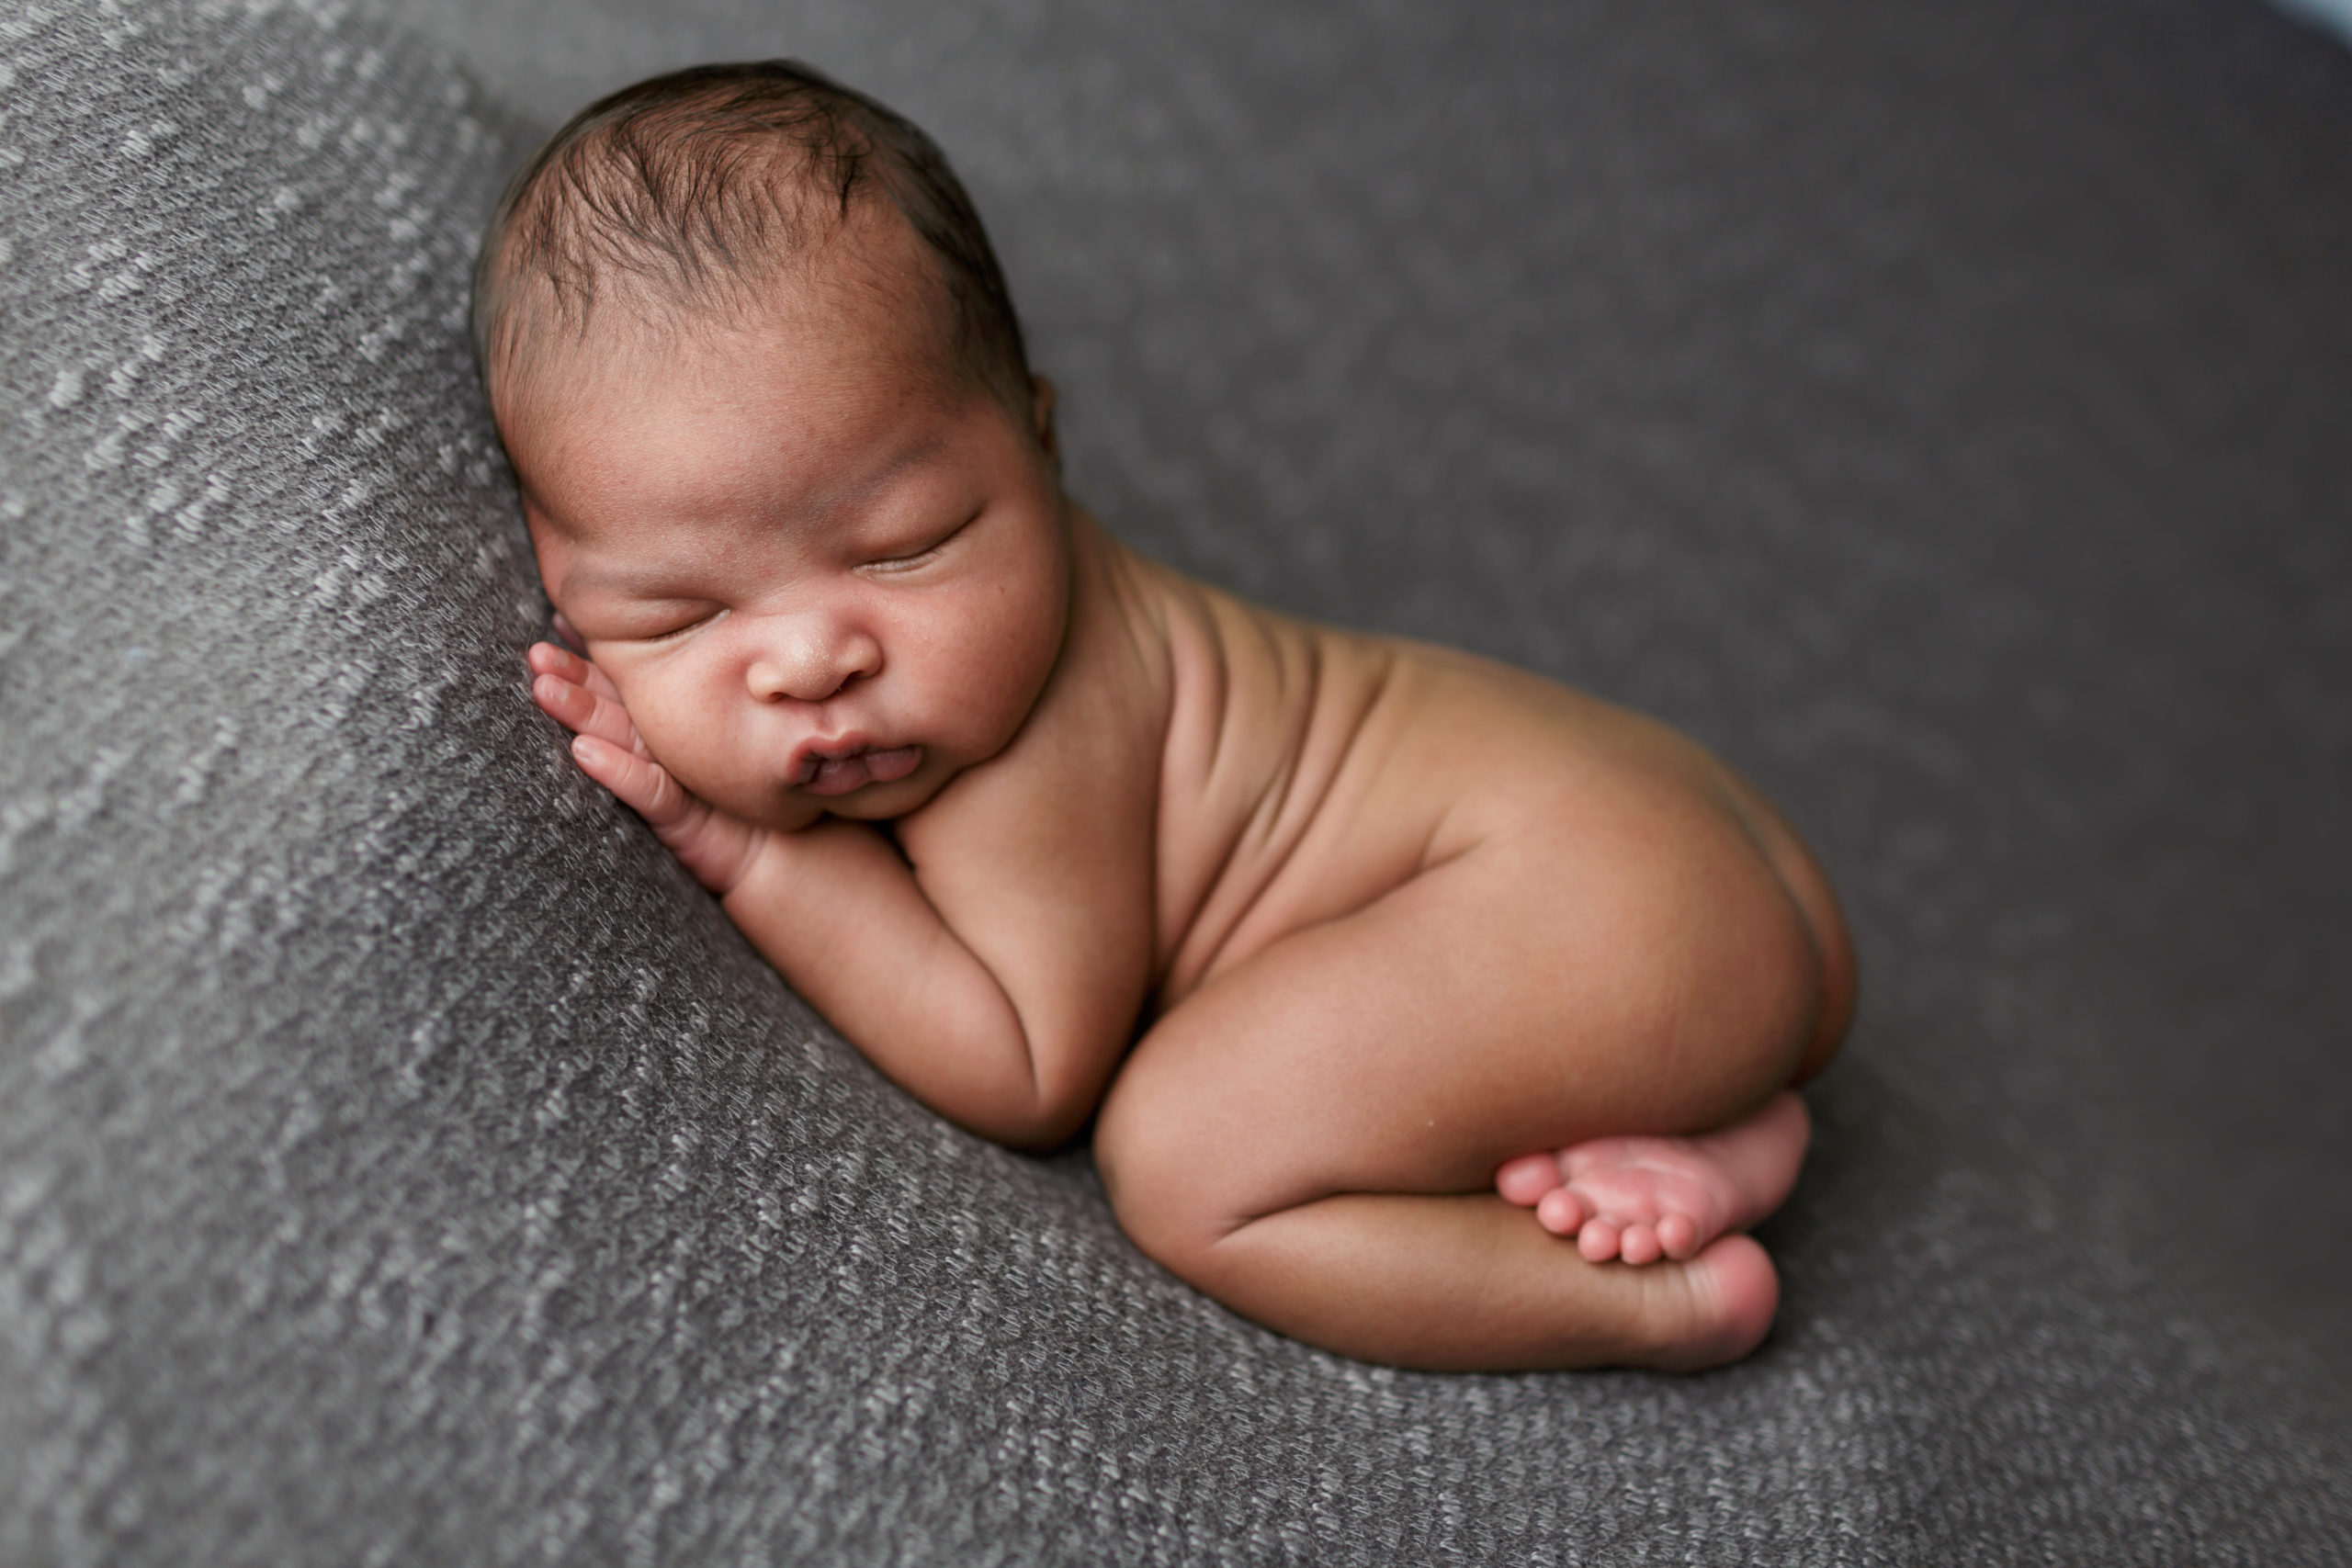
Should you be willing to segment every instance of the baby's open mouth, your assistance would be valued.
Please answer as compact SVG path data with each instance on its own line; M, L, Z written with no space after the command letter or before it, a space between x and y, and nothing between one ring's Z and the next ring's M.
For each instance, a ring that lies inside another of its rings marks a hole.
M922 750L918 745L879 750L862 746L834 754L812 748L802 755L794 781L795 786L819 797L843 795L870 783L889 783L908 776L921 764Z

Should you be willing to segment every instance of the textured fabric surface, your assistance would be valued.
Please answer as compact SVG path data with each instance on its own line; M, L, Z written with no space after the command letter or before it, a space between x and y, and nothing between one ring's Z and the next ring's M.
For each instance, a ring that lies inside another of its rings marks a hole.
M0 12L0 1562L2340 1562L2352 1557L2347 1134L2352 746L2352 62L2256 6L2160 4L1264 8L1050 0L930 6L405 5L392 22L338 6L159 3ZM472 232L528 136L592 92L687 58L809 56L924 120L977 187L1064 404L1072 485L1139 547L1295 610L1473 645L1664 714L1758 775L1815 839L1850 900L1868 993L1849 1055L1812 1094L1822 1134L1796 1199L1766 1230L1787 1281L1781 1325L1754 1359L1711 1376L1412 1376L1326 1357L1238 1322L1142 1261L1113 1226L1082 1154L1030 1161L956 1134L894 1092L795 1000L627 815L576 776L516 663L545 615L461 339Z

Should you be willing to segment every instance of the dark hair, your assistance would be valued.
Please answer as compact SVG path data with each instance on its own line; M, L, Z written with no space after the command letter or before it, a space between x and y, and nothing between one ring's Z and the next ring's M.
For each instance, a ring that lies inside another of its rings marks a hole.
M513 312L551 308L559 320L583 333L602 284L617 276L668 304L711 309L751 301L786 263L849 219L857 197L870 189L883 195L934 254L954 311L957 360L984 385L1025 415L1031 382L1021 330L1001 271L975 208L937 145L910 120L796 61L699 66L651 78L594 102L558 130L511 183L488 225L476 263L472 308L473 346L486 375L514 350Z

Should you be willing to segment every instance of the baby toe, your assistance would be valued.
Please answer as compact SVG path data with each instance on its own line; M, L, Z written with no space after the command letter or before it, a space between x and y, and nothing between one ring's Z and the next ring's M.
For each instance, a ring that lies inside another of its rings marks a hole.
M1664 1253L1655 1228L1646 1224L1637 1222L1626 1226L1620 1238L1619 1255L1625 1263L1638 1266L1656 1262Z
M1586 1223L1579 1231L1577 1239L1579 1254L1588 1261L1596 1263L1608 1261L1618 1254L1621 1234L1618 1227L1606 1220L1593 1219Z
M1580 1199L1571 1190L1556 1187L1543 1195L1536 1206L1536 1213L1540 1225L1553 1234L1564 1236L1577 1235L1589 1217Z
M1536 1154L1520 1157L1507 1162L1498 1169L1495 1184L1498 1193L1508 1201L1521 1207L1534 1206L1548 1193L1560 1188L1560 1173L1556 1160L1549 1154Z
M1687 1260L1697 1253L1700 1239L1696 1224L1689 1215L1670 1214L1660 1220L1657 1227L1657 1239L1666 1256L1677 1261Z

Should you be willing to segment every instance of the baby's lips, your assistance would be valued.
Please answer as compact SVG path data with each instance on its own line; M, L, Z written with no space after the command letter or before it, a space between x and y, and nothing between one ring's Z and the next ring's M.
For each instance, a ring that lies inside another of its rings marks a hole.
M919 745L868 752L863 757L874 781L881 783L896 782L913 773L922 763L922 749Z
M921 765L921 747L861 750L832 757L812 751L804 757L796 777L796 786L820 797L844 795L871 783L889 783L909 775Z

